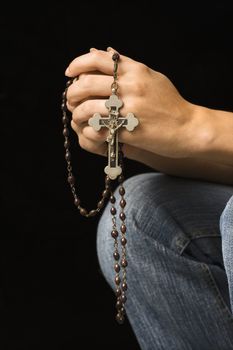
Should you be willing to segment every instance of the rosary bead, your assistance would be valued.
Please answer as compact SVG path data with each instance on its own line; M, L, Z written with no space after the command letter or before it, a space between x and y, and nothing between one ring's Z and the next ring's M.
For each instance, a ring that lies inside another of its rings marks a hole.
M118 312L116 316L116 320L119 324L123 324L124 320L124 316L119 312L119 314Z
M62 120L63 124L67 124L68 122L68 118L65 116L63 116Z
M62 94L62 99L65 99L66 97L66 92L65 90Z
M70 146L70 144L69 140L67 140L64 142L64 146L67 150Z
M122 303L124 303L122 304L126 303L127 299L126 295L124 294L122 294L120 298Z
M122 183L124 180L124 176L123 175L119 175L118 180L119 183Z
M116 213L116 208L115 207L111 207L111 211L110 209L112 215L115 215Z
M121 281L121 278L117 275L115 278L115 283L118 285L120 285Z
M98 208L101 209L103 208L104 204L104 200L103 199L99 201L97 205Z
M65 127L63 130L63 135L67 137L69 136L69 132L68 128Z
M115 196L111 195L110 197L110 201L113 205L116 201L116 200Z
M115 272L119 273L120 271L120 266L117 262L114 266L114 268Z
M72 80L68 80L66 84L66 87L69 87L71 85L73 81Z
M66 151L65 158L68 162L69 161L71 160L71 153L68 151Z
M111 183L111 180L107 175L105 179L105 184L108 185L112 184Z
M71 176L68 176L68 183L72 185L75 183L75 179L73 175L69 175Z
M121 239L121 243L124 247L126 245L127 241L128 240L124 237L122 237Z
M74 201L74 205L78 207L80 204L80 200L77 196Z
M121 296L121 292L122 293L120 288L119 287L117 288L115 293L117 297Z
M123 316L125 313L125 309L123 305L121 309L120 308L120 312Z
M125 199L121 199L120 202L121 209L122 208L124 208L126 204L126 203Z
M61 105L61 107L62 111L66 111L66 104L63 102Z
M128 266L127 260L126 259L122 259L121 264L122 268L123 266L124 268Z
M94 209L90 211L88 215L89 217L93 217L99 212L95 209Z
M122 285L122 290L125 291L128 289L127 283L125 282L123 282Z
M114 61L118 61L120 57L121 56L117 53L114 53L112 57L113 62Z
M119 216L122 221L124 221L126 218L126 216L124 212L121 212Z
M114 230L111 231L111 235L115 240L118 236L118 231L114 229Z
M116 305L117 310L120 310L122 308L122 304L121 300L117 300Z
M107 198L109 195L109 190L104 190L102 194L104 198Z
M125 194L125 190L124 187L121 186L119 189L119 194L123 196Z
M120 259L120 256L118 252L116 250L113 254L114 259L117 261Z
M121 232L124 233L126 232L126 225L122 224L121 227Z
M86 209L84 208L80 208L80 213L82 216L86 216L88 213Z

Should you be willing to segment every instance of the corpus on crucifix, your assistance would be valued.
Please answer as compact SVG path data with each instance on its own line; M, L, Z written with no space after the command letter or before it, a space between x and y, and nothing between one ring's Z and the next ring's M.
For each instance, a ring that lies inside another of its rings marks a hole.
M119 99L117 95L113 93L106 102L105 105L109 110L109 114L107 118L102 116L98 113L96 113L89 119L88 124L93 127L94 130L99 131L102 127L106 127L110 130L106 141L108 142L108 164L104 170L107 175L113 180L117 178L121 173L122 169L118 163L118 153L119 149L118 140L118 131L121 127L125 127L129 131L133 131L138 124L138 120L133 113L129 113L124 117L120 116L119 109L123 106L123 102Z

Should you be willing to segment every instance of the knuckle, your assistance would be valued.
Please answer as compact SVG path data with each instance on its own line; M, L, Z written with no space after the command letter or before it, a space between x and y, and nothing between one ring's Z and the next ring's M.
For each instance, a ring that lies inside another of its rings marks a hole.
M88 143L86 139L86 138L81 135L79 135L79 144L82 149L88 150L87 143Z
M66 102L66 108L71 112L73 112L74 107L71 105L70 104L67 100Z
M135 69L136 69L138 73L144 74L148 72L149 68L148 66L143 63L139 62L137 62Z
M82 73L79 77L79 87L80 85L84 88L87 88L91 86L93 82L93 78L90 74Z

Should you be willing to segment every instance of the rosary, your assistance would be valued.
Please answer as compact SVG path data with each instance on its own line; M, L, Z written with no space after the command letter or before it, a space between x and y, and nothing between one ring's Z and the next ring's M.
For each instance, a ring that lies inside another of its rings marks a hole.
M114 241L113 260L113 265L115 273L115 280L116 308L117 312L116 319L119 324L124 323L125 305L127 299L126 294L127 289L126 270L128 264L126 257L126 247L127 243L126 234L126 216L124 210L126 205L125 194L123 170L123 159L122 144L118 140L118 131L121 127L125 127L129 131L133 131L139 122L133 113L128 113L125 118L120 115L119 109L123 106L123 102L119 99L117 94L118 86L117 80L118 76L118 65L120 58L119 53L114 53L112 59L114 64L113 73L113 82L111 86L112 93L105 105L108 110L108 117L102 117L99 113L95 113L87 122L94 130L98 131L103 127L108 128L108 135L106 141L108 145L108 149L107 153L108 159L108 163L104 170L105 174L105 188L102 193L102 197L97 204L97 208L89 211L80 205L80 200L76 192L75 182L75 178L72 171L70 146L68 125L70 120L67 115L66 100L66 96L68 88L73 82L75 78L68 81L64 92L62 96L62 105L61 105L63 116L62 118L64 139L65 157L67 164L68 177L67 179L71 189L74 199L74 204L82 216L89 218L95 216L104 206L106 198L109 198L111 205L110 213L112 220L112 224L111 235ZM117 227L117 210L115 205L116 199L111 188L111 182L117 179L119 184L120 203L119 201L120 210L119 214L120 224L120 231ZM119 244L121 247L121 254L119 250Z

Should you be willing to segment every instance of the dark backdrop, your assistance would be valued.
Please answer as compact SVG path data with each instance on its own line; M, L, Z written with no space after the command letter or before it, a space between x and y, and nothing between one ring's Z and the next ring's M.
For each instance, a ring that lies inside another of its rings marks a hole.
M0 253L1 270L0 303L1 332L0 337L1 349L89 349L94 348L109 349L139 349L129 322L120 327L115 322L114 295L100 273L96 252L96 228L98 217L88 220L79 216L73 205L71 194L66 179L60 105L62 92L66 81L64 74L65 68L73 58L88 51L91 46L103 49L110 45L120 52L144 63L168 76L185 98L192 102L214 108L229 110L233 109L232 70L232 25L233 13L229 1L178 2L174 1L112 2L101 3L97 1L32 3L28 5L11 3L5 4L0 13L1 25L1 146L1 195L2 209ZM75 171L78 178L80 195L87 207L94 206L103 187L103 169L106 160L80 149L73 134ZM126 177L151 170L141 164L126 160Z

